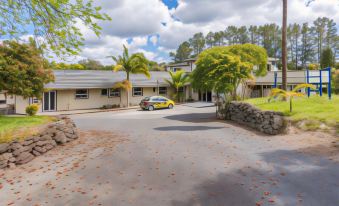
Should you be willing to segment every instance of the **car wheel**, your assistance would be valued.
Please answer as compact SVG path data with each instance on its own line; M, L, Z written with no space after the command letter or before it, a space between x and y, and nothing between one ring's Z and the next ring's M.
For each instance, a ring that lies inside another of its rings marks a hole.
M154 107L152 105L148 107L149 112L150 111L153 111L154 109Z
M168 108L171 109L173 109L173 104L169 104Z

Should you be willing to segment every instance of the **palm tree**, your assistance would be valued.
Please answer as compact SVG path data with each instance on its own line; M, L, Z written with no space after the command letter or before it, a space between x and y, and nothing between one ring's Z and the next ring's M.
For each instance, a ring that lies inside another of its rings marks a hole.
M124 50L122 56L119 55L118 57L112 56L108 56L110 57L114 60L116 64L113 69L114 72L121 71L125 71L126 73L126 80L115 85L113 86L116 88L120 88L124 89L127 93L127 107L129 107L129 91L131 90L132 86L131 82L130 81L130 74L143 74L148 78L150 78L150 74L148 66L149 62L142 53L136 53L131 55L130 56L127 48L124 44L123 46Z
M283 15L282 34L282 88L283 90L287 90L287 0L283 0Z
M281 89L276 88L272 89L272 93L271 91L269 102L271 98L282 97L283 99L287 99L288 98L290 102L290 112L292 112L292 103L293 97L297 97L304 96L304 94L300 92L298 92L300 89L307 88L315 89L316 88L314 85L310 84L300 84L296 86L292 91L288 91Z
M171 87L175 89L175 96L178 103L180 100L180 98L179 89L185 86L185 84L189 82L190 80L188 75L182 70L178 70L180 71L172 72L170 71L169 73L171 77L171 79L164 79Z

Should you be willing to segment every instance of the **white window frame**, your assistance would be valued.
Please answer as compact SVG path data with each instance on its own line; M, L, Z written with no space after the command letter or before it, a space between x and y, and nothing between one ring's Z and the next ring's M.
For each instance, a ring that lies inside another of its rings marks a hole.
M76 89L75 92L75 99L88 99L89 97L89 90L87 89ZM77 91L79 91L82 90L86 91L86 94L77 94Z
M121 93L121 91L118 87L117 89L109 89L109 97L120 97Z
M33 98L30 98L30 104L39 104L40 102L41 101L37 98L35 97L31 97Z
M159 95L167 95L167 87L159 87ZM164 89L164 90L163 91L163 89Z
M133 87L132 91L132 95L135 96L143 96L143 88L142 87ZM135 91L135 89L139 89L139 88L142 90L140 91Z

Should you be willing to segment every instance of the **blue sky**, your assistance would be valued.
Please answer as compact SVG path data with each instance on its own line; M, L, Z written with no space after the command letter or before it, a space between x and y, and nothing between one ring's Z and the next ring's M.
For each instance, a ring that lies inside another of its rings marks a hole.
M162 0L165 5L170 9L175 8L179 5L178 4L177 0Z

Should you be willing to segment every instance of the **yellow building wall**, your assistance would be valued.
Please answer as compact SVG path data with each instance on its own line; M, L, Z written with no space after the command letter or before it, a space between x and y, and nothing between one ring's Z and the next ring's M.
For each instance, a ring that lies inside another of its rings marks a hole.
M105 105L120 105L120 97L110 97L101 95L101 89L89 89L89 94L88 99L76 99L75 96L75 89L71 89L69 90L57 90L57 111L77 110L86 109L90 109L99 108Z

